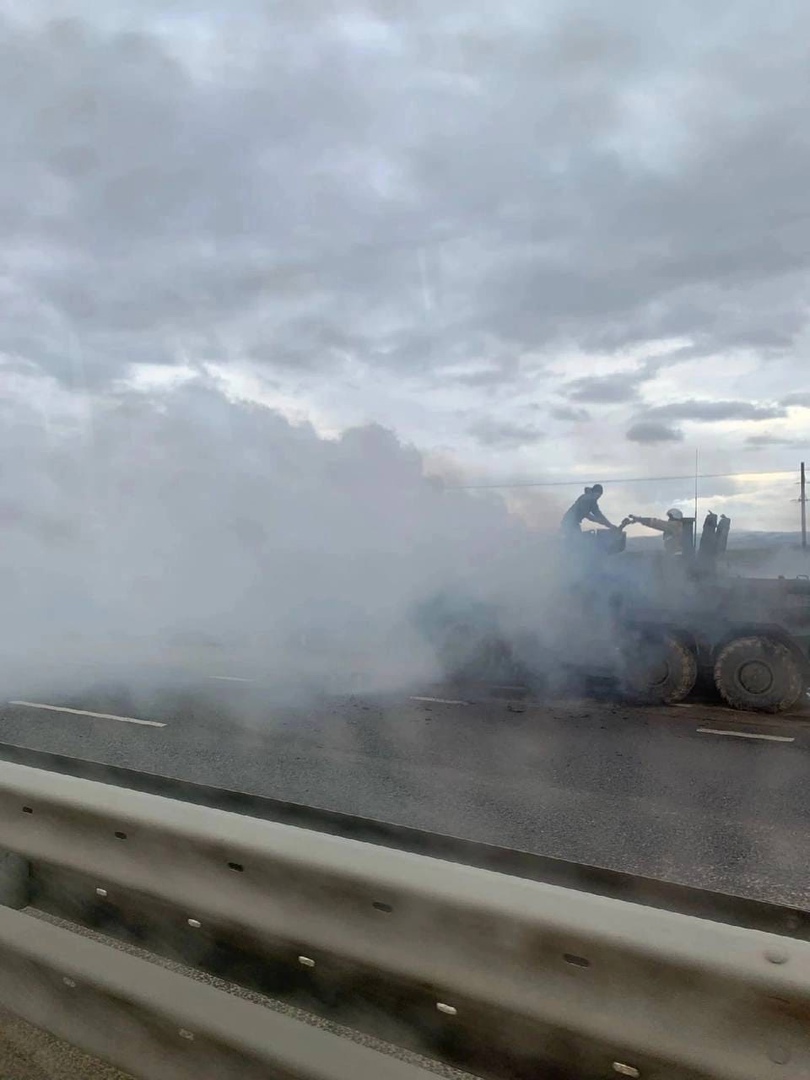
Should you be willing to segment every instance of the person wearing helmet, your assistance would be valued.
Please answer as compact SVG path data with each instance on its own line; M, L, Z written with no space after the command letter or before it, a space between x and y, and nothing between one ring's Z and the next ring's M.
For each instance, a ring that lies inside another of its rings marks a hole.
M611 529L617 528L604 515L599 508L598 501L603 492L602 484L595 484L590 487L586 487L583 492L566 512L561 523L562 531L567 534L581 533L581 523L585 520L599 524Z
M665 553L669 555L682 555L685 549L684 516L681 510L677 508L673 508L667 511L667 520L633 515L629 515L629 521L659 531L663 534Z

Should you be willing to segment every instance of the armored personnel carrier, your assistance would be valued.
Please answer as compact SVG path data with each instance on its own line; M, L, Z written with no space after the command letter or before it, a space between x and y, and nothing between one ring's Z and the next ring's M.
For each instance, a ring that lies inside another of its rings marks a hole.
M518 683L540 690L605 679L630 701L670 704L689 698L699 681L713 684L725 703L736 709L775 713L791 709L803 698L810 679L810 578L756 578L732 576L722 565L731 521L708 514L696 544L694 521L686 521L688 542L682 556L657 558L627 553L623 530L583 535L582 551L572 553L552 608L528 634L506 631L497 611L484 605L443 605L439 600L423 612L422 623L449 678Z

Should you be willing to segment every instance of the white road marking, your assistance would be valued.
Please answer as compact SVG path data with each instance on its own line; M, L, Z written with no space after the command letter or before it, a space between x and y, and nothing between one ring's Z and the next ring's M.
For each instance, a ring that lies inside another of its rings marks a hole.
M439 703L451 705L465 705L470 704L466 701L449 699L444 699L436 697L424 696L411 696L409 700L422 702Z
M255 682L255 679L251 678L222 675L210 675L206 678L213 680L246 683L250 683Z
M718 729L698 728L699 733L711 734L775 742L791 743L795 741L794 737L737 731L731 731Z
M164 728L167 724L159 722L110 714L104 714L90 711L18 700L10 701L11 705L89 717L116 721L138 725L159 728Z

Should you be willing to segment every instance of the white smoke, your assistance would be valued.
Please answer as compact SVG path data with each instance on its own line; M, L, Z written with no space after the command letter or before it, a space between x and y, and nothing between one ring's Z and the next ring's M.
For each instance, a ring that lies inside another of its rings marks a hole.
M229 401L216 386L199 381L158 393L124 392L86 400L65 393L53 404L54 386L38 379L35 405L30 384L7 402L3 419L3 467L0 479L4 628L0 638L0 688L115 674L219 673L260 677L280 685L350 685L353 678L366 687L392 687L438 675L435 656L414 622L414 610L437 593L492 599L528 619L546 573L532 532L497 499L451 490L425 475L421 455L379 426L351 429L334 439L323 439L310 426L295 426L266 407Z

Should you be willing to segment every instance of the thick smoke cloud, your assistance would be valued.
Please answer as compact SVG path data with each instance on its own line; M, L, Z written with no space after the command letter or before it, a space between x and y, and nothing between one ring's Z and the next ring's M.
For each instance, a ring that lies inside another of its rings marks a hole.
M132 393L108 397L76 416L61 414L46 426L40 413L14 402L4 408L0 509L3 525L4 628L0 641L0 684L65 680L83 671L132 673L157 661L192 673L241 672L290 687L351 686L351 675L358 675L366 688L396 686L437 675L436 660L413 619L416 608L439 593L501 600L530 591L537 551L525 530L498 499L449 490L424 476L422 457L378 425L349 430L336 440L323 440L309 426L295 427L267 408L230 402L214 387L194 384L157 397Z

